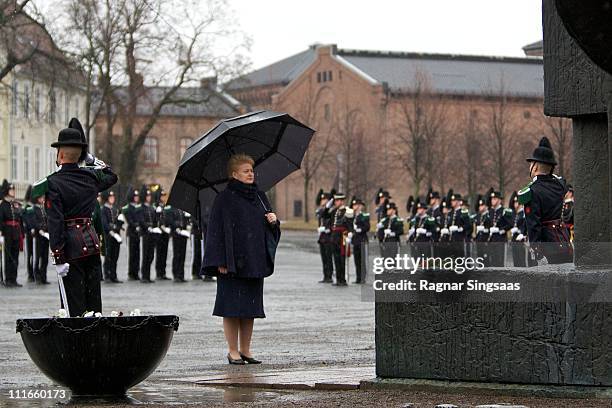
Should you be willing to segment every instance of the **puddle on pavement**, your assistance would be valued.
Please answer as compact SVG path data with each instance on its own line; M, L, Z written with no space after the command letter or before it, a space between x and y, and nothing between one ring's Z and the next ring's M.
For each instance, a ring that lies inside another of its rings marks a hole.
M141 385L130 389L127 396L122 398L95 398L77 397L70 399L10 399L7 392L1 392L0 397L0 407L14 408L39 408L75 406L85 404L89 406L131 405L162 404L175 405L208 402L259 402L284 400L293 397L294 391L274 391L235 387L210 387L188 384L157 384L149 386Z

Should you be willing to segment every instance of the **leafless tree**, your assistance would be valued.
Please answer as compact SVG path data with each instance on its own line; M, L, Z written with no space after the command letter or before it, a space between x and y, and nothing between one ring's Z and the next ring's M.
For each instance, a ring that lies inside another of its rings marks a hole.
M467 195L472 198L485 186L484 173L486 170L484 167L485 163L482 142L483 136L478 121L478 111L470 108L462 116L457 133L461 136L461 141L463 149L462 156L460 160L462 172L459 172L463 179L461 180L467 189Z
M547 117L542 114L544 131L544 134L548 136L552 140L553 148L555 151L558 164L555 172L559 175L569 178L571 174L571 162L570 158L571 154L571 147L572 131L571 120L567 118L555 117Z

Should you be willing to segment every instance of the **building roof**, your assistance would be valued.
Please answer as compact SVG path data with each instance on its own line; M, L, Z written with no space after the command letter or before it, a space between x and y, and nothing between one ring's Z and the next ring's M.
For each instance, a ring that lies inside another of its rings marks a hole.
M533 50L541 50L543 47L543 40L539 40L539 41L534 42L526 45L523 47L522 48L525 52Z
M505 57L397 52L371 51L340 49L333 49L335 57L342 63L371 81L386 83L392 92L408 92L413 86L416 74L420 72L426 75L434 92L458 95L478 95L499 93L503 84L504 92L509 95L523 97L543 97L543 62L541 58L527 57ZM252 72L230 83L227 89L231 90L275 84L284 85L294 79L310 65L317 57L316 46L311 46L307 50Z
M160 112L160 116L182 116L213 117L217 118L234 116L240 113L241 104L231 96L217 89L205 86L201 87L183 87L178 89L172 97L173 102L163 106ZM152 114L153 109L168 91L169 87L147 87L144 95L138 99L137 106L137 115L144 116L148 116ZM120 89L115 92L121 96L126 97L125 89Z

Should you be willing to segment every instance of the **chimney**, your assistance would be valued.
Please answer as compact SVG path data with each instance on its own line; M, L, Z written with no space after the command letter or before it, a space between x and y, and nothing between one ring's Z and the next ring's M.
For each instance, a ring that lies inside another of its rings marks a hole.
M216 90L217 86L217 76L212 76L210 77L206 77L201 79L200 81L200 85L202 88L206 88L214 90Z

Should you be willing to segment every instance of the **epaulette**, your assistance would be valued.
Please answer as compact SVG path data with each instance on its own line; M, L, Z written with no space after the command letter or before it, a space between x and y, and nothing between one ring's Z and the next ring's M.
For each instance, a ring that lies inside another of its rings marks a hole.
M532 183L529 183L529 184L517 192L519 204L525 205L526 204L530 202L532 198L532 193L530 187Z
M461 209L461 212L465 214L467 214L465 213L469 214L469 210L465 209Z
M435 222L435 218L430 216L426 219L429 221Z
M509 208L505 208L504 211L505 214L511 214L514 212Z
M399 217L398 217L394 219L394 221L403 222L404 222L404 219L403 219Z
M471 215L470 214L470 219L474 220L475 219L476 219L477 214L475 213Z
M28 213L33 212L34 212L34 207L30 205L29 205L25 208L24 212Z
M164 207L164 211L170 210L172 207L169 205L165 205Z
M123 210L121 211L127 211L129 207L129 204L124 205L121 209Z
M33 200L39 197L46 195L46 194L48 190L48 182L47 177L44 178L34 183L32 186L31 196L32 200Z
M371 215L368 213L363 213L361 214L365 217L369 217Z

